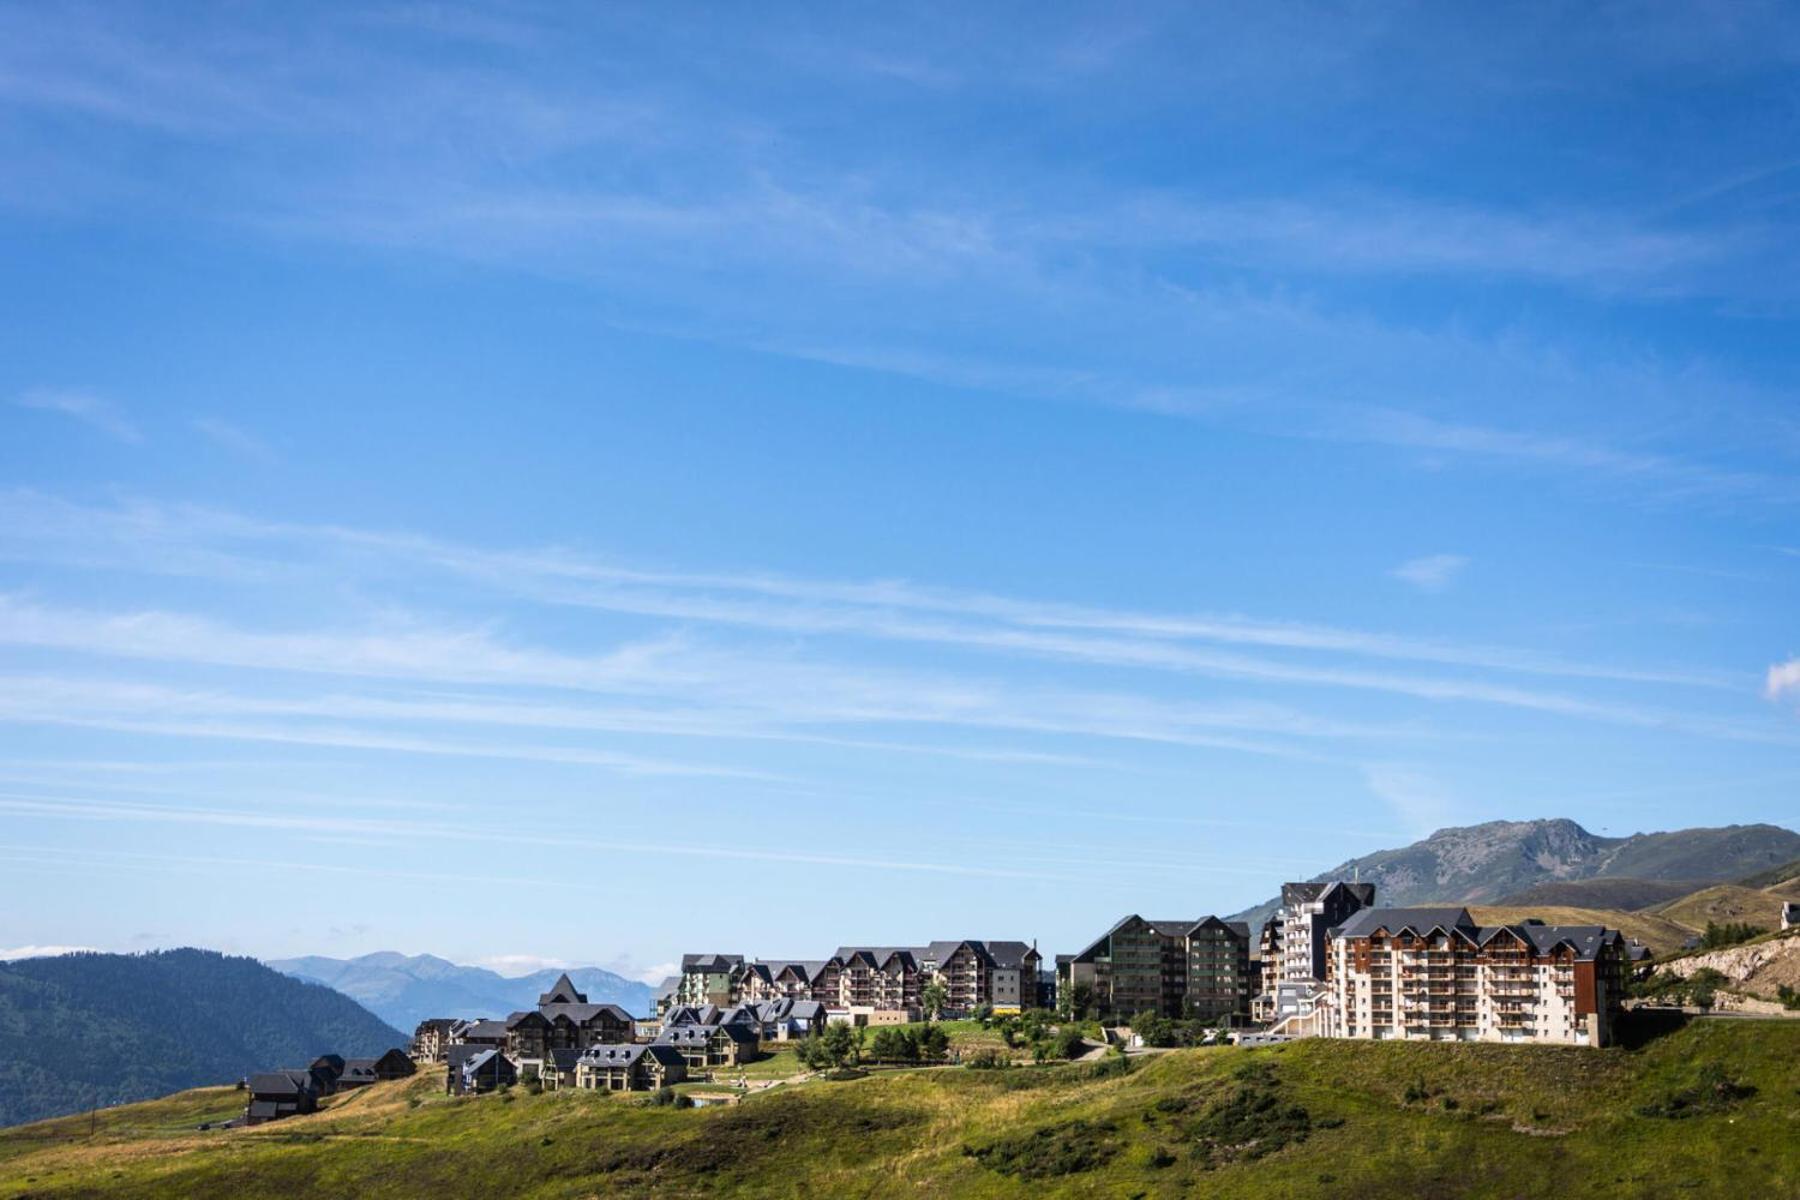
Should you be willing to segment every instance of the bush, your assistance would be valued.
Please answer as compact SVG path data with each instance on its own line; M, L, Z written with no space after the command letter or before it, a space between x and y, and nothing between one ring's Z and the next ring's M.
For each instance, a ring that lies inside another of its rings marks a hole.
M1732 1079L1718 1062L1701 1065L1691 1086L1670 1091L1658 1100L1639 1106L1636 1111L1640 1116L1669 1119L1681 1119L1721 1112L1756 1094L1756 1087Z
M997 1140L982 1147L964 1145L964 1153L991 1170L1026 1182L1085 1172L1106 1164L1120 1152L1121 1144L1117 1126L1112 1121L1076 1120Z
M972 1069L998 1069L1012 1066L1012 1060L997 1049L987 1048L975 1053L964 1060L964 1065Z
M692 1108L693 1104L691 1098L666 1085L657 1089L651 1094L649 1102L654 1107Z
M1766 928L1748 923L1716 923L1709 920L1701 940L1701 946L1709 950L1738 944L1767 932Z

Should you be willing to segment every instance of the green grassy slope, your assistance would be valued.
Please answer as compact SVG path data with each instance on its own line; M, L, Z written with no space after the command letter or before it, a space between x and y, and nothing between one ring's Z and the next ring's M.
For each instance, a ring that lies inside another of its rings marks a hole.
M1709 923L1747 923L1771 930L1778 928L1783 897L1771 892L1732 884L1723 884L1704 889L1647 911L1643 916L1654 916L1700 931Z
M327 1112L258 1129L209 1134L173 1132L178 1123L210 1109L204 1092L106 1114L111 1129L89 1141L67 1122L0 1132L0 1197L290 1197L295 1195L540 1197L635 1196L1021 1197L1025 1196L1408 1197L1453 1200L1573 1194L1591 1198L1793 1196L1800 1192L1800 1023L1704 1020L1636 1051L1311 1041L1267 1049L1182 1051L1141 1061L1129 1074L1101 1076L1085 1065L1007 1071L927 1070L779 1087L730 1108L683 1111L584 1093L449 1099L432 1093L430 1078L370 1088Z

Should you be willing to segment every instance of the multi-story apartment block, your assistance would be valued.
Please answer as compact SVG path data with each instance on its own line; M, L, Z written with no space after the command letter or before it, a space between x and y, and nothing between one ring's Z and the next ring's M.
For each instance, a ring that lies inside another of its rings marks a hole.
M1033 943L967 939L933 942L926 946L841 946L825 960L746 960L739 955L684 954L681 974L665 981L657 995L658 1016L666 1019L674 1010L711 1004L722 1010L740 1004L763 1004L773 1001L810 1002L822 1005L843 1019L882 1023L890 1019L871 1014L907 1014L917 1019L925 984L937 978L949 993L944 1015L962 1016L986 1005L1004 1013L1039 1004L1038 986L1041 958Z
M1328 1033L1352 1038L1564 1043L1599 1047L1610 1042L1623 997L1629 949L1623 934L1600 926L1552 926L1531 922L1514 925L1478 926L1465 908L1371 908L1360 911L1331 932L1327 969L1328 1004L1324 1009Z
M745 962L744 956L733 954L684 954L676 988L672 998L672 1003L687 1005L713 1004L723 1008L740 1002Z
M944 1016L964 1017L985 1005L999 1012L1017 1012L1036 1003L1036 983L1041 957L1034 946L1021 942L966 940L933 942L919 951L920 968L926 983L934 980L943 984L947 994Z
M760 1003L772 1000L813 1001L828 1002L833 997L839 965L821 960L789 960L759 961L745 963L741 998L743 1003Z
M922 975L916 950L904 947L839 947L833 957L840 965L836 1008L886 1011L901 1010L911 1011L919 1009Z
M1058 995L1073 995L1083 984L1091 990L1096 1006L1105 1013L1121 1016L1147 1011L1167 1016L1193 1015L1211 1020L1249 1013L1249 930L1246 924L1208 917L1197 920L1150 920L1134 915L1125 917L1079 954L1058 958Z
M1325 977L1327 962L1327 931L1342 924L1356 912L1373 904L1376 889L1373 883L1332 881L1321 883L1284 883L1282 891L1282 906L1275 919L1279 922L1278 949L1280 965L1277 974L1281 980L1292 982L1322 981Z
M1274 1031L1291 1037L1324 1034L1322 1007L1326 999L1323 983L1327 966L1327 931L1374 902L1375 884L1341 881L1284 883L1280 907L1265 925L1262 934L1261 986L1250 1008L1257 1020L1271 1022Z

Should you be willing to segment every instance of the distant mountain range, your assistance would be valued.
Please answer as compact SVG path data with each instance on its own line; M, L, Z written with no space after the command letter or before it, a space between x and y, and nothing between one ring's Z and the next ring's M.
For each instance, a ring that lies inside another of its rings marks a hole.
M387 950L345 960L320 956L272 960L266 965L285 974L331 987L354 999L397 1028L410 1031L428 1017L500 1017L532 1006L563 971L550 969L519 977L504 977L489 969L455 964L432 955L405 955ZM592 1003L616 1003L635 1015L647 1015L654 1005L651 987L597 967L570 968L567 974Z
M256 1070L304 1065L326 1052L365 1057L408 1042L399 1032L338 992L285 976L249 958L227 957L213 951L179 949L135 955L84 953L0 963L0 1126L139 1100L195 1086L231 1083Z
M1621 886L1553 891L1564 905L1585 901L1584 907L1636 908L1644 905L1618 903L1643 896L1645 905L1670 899L1711 883L1738 880L1800 858L1800 833L1768 824L1689 829L1612 838L1594 835L1572 820L1559 818L1522 821L1498 821L1441 830L1414 844L1349 860L1312 879L1356 879L1376 883L1378 905L1510 903L1522 894L1539 903L1549 902L1541 888L1589 881L1618 880ZM1273 899L1231 917L1261 927L1279 904Z

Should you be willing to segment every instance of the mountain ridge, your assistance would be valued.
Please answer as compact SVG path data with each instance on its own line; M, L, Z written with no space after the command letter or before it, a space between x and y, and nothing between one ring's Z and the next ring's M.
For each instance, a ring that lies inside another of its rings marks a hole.
M1608 878L1689 881L1697 886L1735 880L1800 858L1800 833L1770 824L1721 826L1634 834L1616 838L1595 835L1570 818L1543 818L1519 821L1497 821L1441 829L1410 845L1359 856L1312 877L1311 881L1352 878L1377 883L1377 904L1401 906L1426 903L1495 904L1540 885ZM1260 927L1279 904L1276 898L1230 916Z
M397 1028L411 1031L423 1019L434 1017L500 1017L532 1006L565 970L553 967L509 978L487 968L458 964L432 954L406 955L396 951L379 951L347 959L316 955L267 960L266 965L285 974L324 985L346 994ZM647 1015L653 1002L650 986L596 966L568 967L568 976L595 1003L617 1003L635 1015Z
M305 1065L324 1052L366 1057L406 1043L405 1037L349 998L324 986L287 977L249 958L228 957L213 951L184 948L126 955L89 952L0 963L0 1125L152 1097L203 1084L230 1083L256 1070Z

